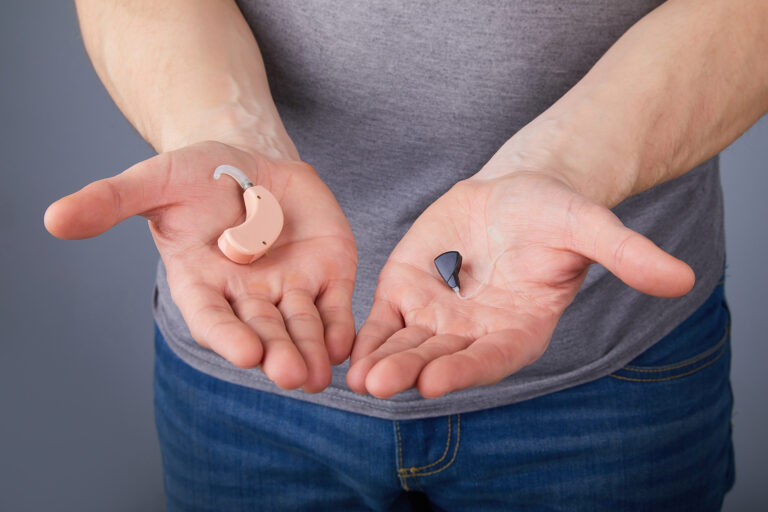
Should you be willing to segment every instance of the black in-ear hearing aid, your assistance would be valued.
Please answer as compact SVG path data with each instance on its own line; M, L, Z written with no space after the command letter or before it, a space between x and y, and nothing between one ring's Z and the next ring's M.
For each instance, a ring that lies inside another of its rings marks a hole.
M451 251L441 254L433 260L440 275L448 286L458 293L460 288L459 273L462 263L462 257L458 251Z

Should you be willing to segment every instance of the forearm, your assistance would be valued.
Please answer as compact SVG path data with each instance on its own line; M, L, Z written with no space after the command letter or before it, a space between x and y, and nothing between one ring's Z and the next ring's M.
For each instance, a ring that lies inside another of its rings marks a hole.
M85 45L100 78L123 113L146 140L160 152L172 150L201 140L217 140L254 149L274 158L298 159L298 155L280 120L269 90L263 63L255 39L237 7L232 0L135 0L128 2L116 0L77 0L77 7Z
M510 139L481 172L483 176L494 176L514 167L534 170L554 168L582 194L610 207L625 198L680 175L719 152L755 122L768 108L768 2L752 0L670 0L637 23L605 54L585 77L555 104Z

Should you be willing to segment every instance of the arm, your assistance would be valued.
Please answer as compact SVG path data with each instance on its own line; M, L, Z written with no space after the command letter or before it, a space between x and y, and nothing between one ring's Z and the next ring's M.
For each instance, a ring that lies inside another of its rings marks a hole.
M270 95L266 75L256 43L233 0L174 0L162 1L79 0L78 9L86 46L98 73L124 114L160 153L114 177L95 182L49 206L45 216L46 228L57 237L71 239L95 236L134 214L145 216L166 269L171 294L195 340L241 368L258 367L280 387L318 392L331 382L331 366L347 358L355 333L350 301L356 266L356 250L351 229L335 198L311 167L301 161L281 122ZM223 163L241 168L255 184L267 187L279 201L285 217L283 230L268 254L248 266L229 262L216 245L222 231L245 220L242 192L232 180L213 180L213 170Z
M224 140L249 147L271 157L298 160L298 154L283 126L271 97L262 59L254 37L234 2L230 0L174 0L159 2L148 0L121 1L77 0L77 8L85 45L100 78L123 113L145 139L161 153L206 140Z
M493 384L538 359L545 350L560 316L576 295L592 262L599 262L628 285L645 293L663 297L683 296L694 286L693 270L683 262L662 251L647 238L626 228L609 209L625 198L680 175L720 151L768 110L768 2L744 0L670 0L634 25L566 95L511 138L474 177L457 184L429 207L417 220L393 252L382 270L372 311L357 336L347 380L351 388L385 398L415 385L426 398L473 386ZM490 282L469 300L459 300L435 274L431 259L447 250L458 250L473 267L461 277L470 294L490 274Z
M642 19L620 38L584 78L557 102L508 141L477 177L500 176L520 165L525 167L555 169L582 195L611 208L627 197L679 176L722 150L762 116L768 109L768 2L747 0L673 0L665 3Z

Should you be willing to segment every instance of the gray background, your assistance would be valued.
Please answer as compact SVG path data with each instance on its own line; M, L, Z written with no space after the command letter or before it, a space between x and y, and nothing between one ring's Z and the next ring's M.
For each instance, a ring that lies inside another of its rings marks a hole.
M65 243L46 234L41 219L48 203L96 179L114 174L153 153L121 116L98 81L84 53L71 2L9 1L0 20L0 156L3 170L0 188L0 485L0 511L162 511L161 466L152 415L152 347L151 294L156 253L143 219L131 219L97 239ZM722 154L722 168L725 193L728 262L727 292L733 313L733 382L736 398L734 419L738 480L723 509L728 512L761 511L768 501L764 461L768 459L766 395L768 374L763 367L768 347L763 341L768 324L765 306L768 271L763 263L768 244L765 160L768 155L768 116Z

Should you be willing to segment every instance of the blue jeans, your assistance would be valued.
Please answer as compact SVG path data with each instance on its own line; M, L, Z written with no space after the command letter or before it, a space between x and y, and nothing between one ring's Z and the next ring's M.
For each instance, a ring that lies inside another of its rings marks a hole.
M560 511L717 511L734 480L731 422L732 397L729 379L730 353L730 318L720 284L706 303L674 331L620 371L589 383L512 405L474 412L419 420L389 421L324 407L224 382L195 370L176 357L156 330L155 409L162 454L168 510L177 511L467 510Z

